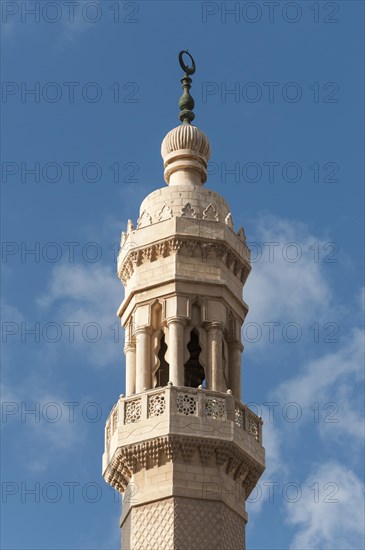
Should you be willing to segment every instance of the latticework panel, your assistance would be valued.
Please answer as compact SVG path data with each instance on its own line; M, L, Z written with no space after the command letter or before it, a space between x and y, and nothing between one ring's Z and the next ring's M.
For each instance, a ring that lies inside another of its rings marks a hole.
M226 418L225 399L207 396L205 401L206 413L206 417L211 417L215 419L220 419L222 420Z
M139 422L141 419L141 411L142 413L141 405L141 401L142 400L138 399L134 401L129 401L125 403L125 424Z
M178 497L168 499L132 508L123 526L122 533L122 550L245 550L245 523L243 519L223 503L218 501Z
M177 410L178 414L182 414L187 416L190 415L195 415L196 413L197 400L196 395L191 395L187 393L177 393Z
M129 515L122 528L122 550L174 550L173 540L174 526L174 503L173 499L168 499L132 508Z
M149 397L148 406L148 415L150 418L154 417L159 416L165 412L165 397L163 393L153 395Z

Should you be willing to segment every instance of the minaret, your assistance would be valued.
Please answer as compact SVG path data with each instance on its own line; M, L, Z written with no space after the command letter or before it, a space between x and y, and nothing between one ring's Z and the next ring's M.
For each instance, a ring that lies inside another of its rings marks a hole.
M136 228L130 221L122 239L118 262L118 275L125 288L125 297L117 313L125 330L126 396L121 396L113 408L106 423L103 474L105 480L123 495L121 525L123 550L241 550L245 549L246 501L263 472L265 461L262 443L262 420L241 402L241 330L248 308L242 297L243 287L250 271L250 254L242 227L235 230L229 206L221 195L205 187L210 149L208 137L192 124L194 103L189 91L196 64L188 52L180 52L179 61L185 73L182 79L183 94L179 102L181 124L166 135L161 148L166 186L151 193L142 202ZM189 55L191 66L184 64L183 55Z

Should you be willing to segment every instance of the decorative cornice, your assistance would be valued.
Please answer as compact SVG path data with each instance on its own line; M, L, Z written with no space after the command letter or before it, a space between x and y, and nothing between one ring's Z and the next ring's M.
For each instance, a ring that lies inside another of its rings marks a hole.
M155 261L158 259L175 254L184 254L191 257L197 252L201 254L201 259L206 260L210 252L214 253L216 258L220 261L244 284L249 274L251 267L247 260L243 259L236 251L225 242L215 240L213 241L181 236L170 237L161 241L143 247L131 249L123 260L120 267L118 265L118 275L124 286L125 286L136 268L144 263Z
M169 462L189 464L194 455L198 456L202 466L206 466L210 460L214 460L215 464L225 466L225 473L244 486L246 499L249 496L263 472L264 467L237 447L233 442L205 438L171 435L166 435L135 444L118 448L112 460L109 464L104 474L104 480L121 493L125 491L133 474L144 469L149 469Z

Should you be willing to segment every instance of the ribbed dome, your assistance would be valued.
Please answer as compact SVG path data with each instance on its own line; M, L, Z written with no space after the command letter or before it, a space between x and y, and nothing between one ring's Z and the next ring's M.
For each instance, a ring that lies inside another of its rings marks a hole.
M207 136L200 130L196 127L189 124L182 124L169 132L165 137L162 143L161 150L161 154L164 160L170 153L182 150L191 150L204 157L207 162L210 157L210 145Z

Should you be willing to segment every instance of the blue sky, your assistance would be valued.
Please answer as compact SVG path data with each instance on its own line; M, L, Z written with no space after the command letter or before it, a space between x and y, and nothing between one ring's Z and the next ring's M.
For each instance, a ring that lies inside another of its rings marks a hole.
M251 309L244 330L243 400L265 417L264 444L267 449L267 470L248 506L247 548L252 549L363 549L363 245L364 223L363 198L363 3L358 1L316 2L80 2L75 6L62 2L2 2L2 106L3 121L2 170L2 366L2 547L8 549L118 549L120 502L101 477L104 424L112 405L124 390L123 338L115 314L124 294L116 275L115 252L128 218L136 220L141 199L164 184L160 144L166 133L177 124L181 72L177 58L179 50L189 48L197 64L192 91L196 104L196 125L208 134L212 150L207 186L223 194L230 204L236 227L243 225L252 250L253 268L243 294Z

